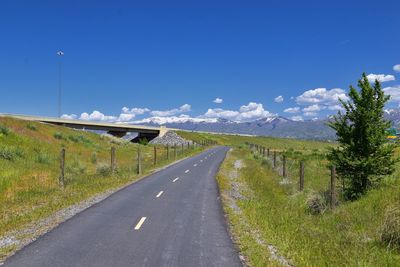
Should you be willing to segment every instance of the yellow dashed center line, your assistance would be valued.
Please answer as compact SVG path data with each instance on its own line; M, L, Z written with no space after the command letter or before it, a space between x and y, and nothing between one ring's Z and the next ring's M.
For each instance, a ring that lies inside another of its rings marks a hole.
M157 195L156 198L158 198L162 195L164 191L160 191Z
M134 229L137 230L139 230L146 219L146 217L142 217L138 223L135 227Z
M174 179L173 182L175 182L180 178L178 177Z

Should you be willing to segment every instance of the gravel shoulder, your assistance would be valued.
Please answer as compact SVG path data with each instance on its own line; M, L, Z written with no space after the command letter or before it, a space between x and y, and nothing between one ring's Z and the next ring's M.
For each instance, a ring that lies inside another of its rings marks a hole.
M219 184L222 188L221 192L224 206L226 207L227 215L230 226L230 230L232 238L237 245L241 248L243 248L244 239L250 239L250 242L255 244L268 252L271 265L283 266L288 267L294 266L290 261L281 255L279 253L278 249L272 244L270 244L262 238L260 232L256 229L251 227L242 211L240 207L241 203L245 202L250 200L252 195L251 189L249 189L245 182L240 178L240 170L246 167L244 161L233 156L231 148L227 155L225 164L230 168L225 168L220 170ZM252 266L252 265L247 252L242 249L240 259L245 266ZM223 182L221 176L225 177Z

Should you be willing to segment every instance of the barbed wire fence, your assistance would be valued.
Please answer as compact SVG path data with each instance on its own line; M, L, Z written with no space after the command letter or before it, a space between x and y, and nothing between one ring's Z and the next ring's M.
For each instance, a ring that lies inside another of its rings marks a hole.
M334 208L337 204L337 183L336 170L335 166L330 165L325 156L315 149L310 153L306 153L303 151L296 151L292 149L286 150L267 147L258 144L246 143L247 147L249 148L255 159L261 159L261 163L267 166L278 174L280 184L286 186L294 193L297 191L310 190L314 190L327 191L331 208Z

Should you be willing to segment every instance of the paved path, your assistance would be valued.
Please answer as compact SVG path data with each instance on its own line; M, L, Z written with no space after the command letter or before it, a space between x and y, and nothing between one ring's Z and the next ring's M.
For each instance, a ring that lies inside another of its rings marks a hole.
M227 231L219 198L215 176L228 148L219 146L178 163L125 188L67 221L15 254L5 262L5 266L161 266L180 266L184 267L197 266L242 266Z

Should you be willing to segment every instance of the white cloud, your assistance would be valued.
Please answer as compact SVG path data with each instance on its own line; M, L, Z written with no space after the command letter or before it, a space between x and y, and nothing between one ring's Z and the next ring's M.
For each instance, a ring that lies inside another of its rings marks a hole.
M98 121L102 121L113 122L117 120L117 117L113 116L107 116L100 112L96 110L95 110L90 114L89 114L85 112L81 114L79 119L81 120Z
M124 107L123 106L122 111L117 120L117 121L122 122L127 122L133 120L136 116L137 115L142 115L151 111L147 108L135 108L129 109L128 107Z
M290 107L292 108L287 108L283 111L286 113L296 113L300 112L300 107Z
M302 109L304 113L305 112L316 112L321 110L322 108L317 104L313 104L315 105L311 105L306 107Z
M313 117L319 115L315 112L305 112L304 111L303 116L309 117Z
M280 95L278 96L274 99L274 102L278 103L282 103L284 100L283 96Z
M135 118L135 114L125 113L121 113L118 118L118 121L121 122L126 122L130 121Z
M327 109L335 111L342 110L344 110L343 106L338 104L339 105L336 105L328 106Z
M122 113L127 114L141 115L151 111L147 108L134 108L130 109L127 107L123 107L122 109Z
M238 111L226 110L219 108L215 108L217 109L208 109L206 113L205 112L204 117L209 118L222 118L231 120L235 120L235 119L239 114L239 112Z
M77 115L75 114L64 114L60 117L63 119L67 119L72 120L77 119Z
M400 64L395 65L393 66L393 70L397 72L400 72Z
M376 74L371 74L367 75L368 82L375 82L375 80L379 80L377 81L382 82L394 81L395 79L396 78L392 75Z
M223 101L223 99L217 97L217 98L212 101L217 104L221 104Z
M180 113L189 112L191 109L191 105L187 104L183 104L178 110L178 108L170 109L172 110L158 111L159 110L151 111L150 113L152 116L161 117L173 116L178 114Z
M246 105L241 106L238 110L226 110L218 108L212 109L208 109L206 113L197 117L191 117L182 113L190 111L192 107L188 104L185 104L178 108L162 111L152 111L146 108L133 108L123 107L120 114L117 116L108 116L99 111L96 110L91 113L84 112L79 116L80 120L93 121L113 122L120 123L149 123L151 122L159 124L185 122L215 122L220 118L227 119L238 122L251 121L266 117L273 116L270 112L265 110L262 104L251 102ZM151 117L137 120L134 120L137 115L142 115L146 113L152 114ZM73 114L69 115L64 113L63 118L70 119L77 119L79 117L77 116Z
M387 87L382 90L386 93L384 94L390 95L390 101L393 102L400 102L400 85L396 85L398 86Z
M201 117L210 118L221 118L230 120L238 122L250 121L259 119L267 117L274 115L264 109L262 104L256 103L251 101L248 105L244 105L240 107L239 111L230 110L226 110L218 108L214 109L208 109L206 113Z
M193 118L187 115L182 114L179 116L161 117L157 117L157 116L131 122L135 124L152 123L160 125L174 123L179 123L192 122L196 123L203 122L208 122L213 123L217 122L217 118Z
M187 104L182 105L179 109L180 111L181 112L187 112L191 111L191 105Z
M339 88L336 88L329 90L325 88L319 88L315 89L306 91L301 95L296 97L296 102L301 105L313 105L317 104L322 109L331 109L331 107L335 107L340 104L339 99L346 101L349 99L344 90Z
M292 120L295 121L303 121L304 120L302 116L293 116L289 118Z

